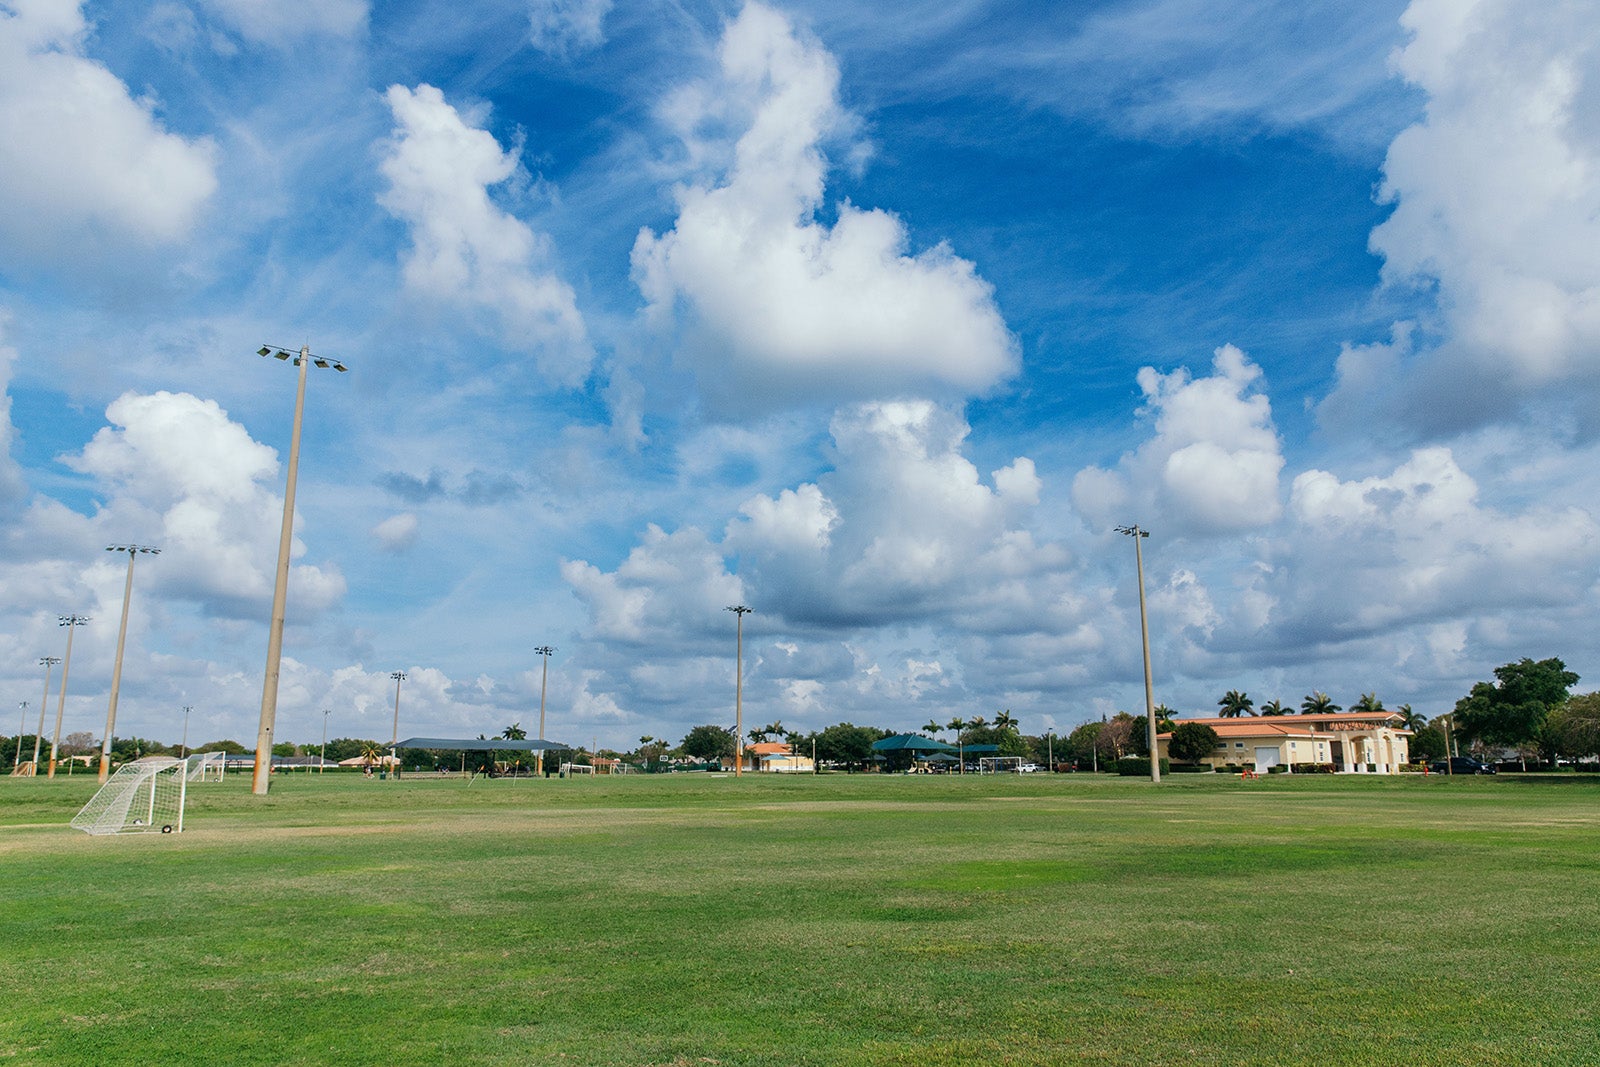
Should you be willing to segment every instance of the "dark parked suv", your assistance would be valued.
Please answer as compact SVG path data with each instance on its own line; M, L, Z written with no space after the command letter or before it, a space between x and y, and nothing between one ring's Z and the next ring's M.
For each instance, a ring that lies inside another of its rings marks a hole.
M1496 774L1496 769L1492 766L1486 765L1471 757L1456 756L1449 758L1448 765L1446 760L1435 760L1430 765L1430 772L1434 774L1450 774L1465 775Z

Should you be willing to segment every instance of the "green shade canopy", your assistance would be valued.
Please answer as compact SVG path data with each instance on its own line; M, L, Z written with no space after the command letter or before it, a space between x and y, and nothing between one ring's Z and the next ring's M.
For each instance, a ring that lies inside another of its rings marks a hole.
M882 739L872 744L871 748L878 752L896 752L900 751L919 752L952 752L957 751L956 747L918 734L896 734Z

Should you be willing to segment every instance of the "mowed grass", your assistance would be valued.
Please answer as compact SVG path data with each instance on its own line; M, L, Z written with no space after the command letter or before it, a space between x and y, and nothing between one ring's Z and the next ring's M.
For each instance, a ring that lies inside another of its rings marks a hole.
M1600 783L1577 779L1490 779L1173 776L1161 785L1106 777L670 776L561 781L376 780L282 776L266 799L251 797L246 778L192 788L185 834L90 838L65 825L94 789L93 778L0 781L0 1060L43 1063L480 1064L1597 1064L1600 1051Z

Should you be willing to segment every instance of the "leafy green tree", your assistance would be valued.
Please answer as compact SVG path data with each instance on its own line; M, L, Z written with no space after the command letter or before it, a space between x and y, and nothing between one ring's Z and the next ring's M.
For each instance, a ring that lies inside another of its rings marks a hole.
M1549 713L1567 701L1570 689L1579 679L1558 657L1536 662L1529 658L1495 668L1496 683L1480 682L1455 705L1455 726L1464 737L1493 746L1524 747L1536 741Z
M1408 747L1412 762L1425 762L1442 758L1446 755L1446 738L1444 730L1438 725L1428 725L1414 731Z
M1259 714L1264 717L1278 716L1282 716L1290 713L1290 709L1286 709L1278 700L1274 699L1262 705L1260 709Z
M1543 730L1546 742L1553 751L1567 756L1584 757L1600 755L1600 692L1570 697L1565 703L1550 712Z
M1247 714L1254 715L1253 707L1255 702L1245 693L1237 690L1229 690L1218 702L1221 709L1219 717L1228 718L1237 718Z
M1314 691L1303 698L1301 706L1301 714L1314 715L1326 715L1335 714L1341 711L1343 707L1333 702L1326 692Z
M1215 729L1203 723L1195 722L1189 722L1176 725L1172 731L1169 746L1169 753L1172 759L1190 763L1197 763L1216 750L1221 739Z
M253 749L247 750L244 745L234 740L226 739L224 740L208 742L200 746L191 748L191 752L210 752L219 751L231 755L242 755L248 752L253 753ZM333 742L330 742L330 759L333 758L331 754Z
M376 746L376 742L372 740L343 737L328 740L326 759L332 762L338 762L360 756L367 747ZM198 749L202 751L207 749Z
M1065 739L1065 754L1077 764L1087 766L1098 762L1097 739L1105 724L1096 721L1085 723L1075 728Z
M732 729L708 724L694 727L685 737L680 747L685 755L695 759L712 760L723 758L732 758L735 754L735 740Z
M271 751L273 756L283 758L292 757L299 754L296 744L289 742L280 742L272 745Z
M520 726L520 722L515 722L505 728L499 736L501 739L512 740L526 740L527 735L525 729Z
M872 727L857 726L846 722L827 727L816 735L816 756L819 761L846 765L853 768L865 764L873 754L871 747L874 742L887 735L882 731Z

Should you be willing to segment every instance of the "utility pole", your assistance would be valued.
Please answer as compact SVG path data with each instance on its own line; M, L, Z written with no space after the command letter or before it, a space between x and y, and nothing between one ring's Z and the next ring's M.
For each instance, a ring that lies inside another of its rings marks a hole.
M312 356L307 346L302 346L297 354L281 347L264 346L257 352L261 356L293 361L298 368L298 380L293 420L272 612L269 624L269 642L262 697L252 785L252 793L264 796L269 792L275 715L280 676L283 635L300 443L308 365L313 363L320 368L331 367L340 373L349 370L340 361Z
M160 554L159 548L129 544L107 546L107 552L125 552L128 556L124 596L109 699L107 721L102 746L98 777L101 784L105 783L108 777L118 701L131 596L135 558L140 554Z
M91 621L89 617L72 614L65 616L58 616L59 625L68 628L68 636L65 656L63 660L63 675L58 698L58 708L50 755L47 777L53 779L55 775L58 759L59 743L64 713L64 704L67 688L74 631L76 627Z
M1136 564L1142 640L1147 718L1147 739L1149 751L1151 782L1160 783L1159 757L1157 748L1149 635L1145 594L1142 573L1142 540L1148 538L1149 532L1136 525L1118 526L1115 531L1133 538L1136 548Z
M397 756L398 724L401 683L408 677L404 671L393 671L390 676L396 682L394 713L394 721L390 752L395 779L399 779L399 762Z
M183 758L187 759L187 733L190 715L193 709L192 706L183 706L184 718L184 727L181 748L183 754Z
M549 657L557 650L552 646L537 646L533 651L541 656L543 662L542 671L539 726L538 740L542 743L545 739L545 718L546 696ZM543 772L544 751L541 747L536 756L536 776L543 777Z
M319 775L325 773L327 734L328 717L332 714L330 709L323 709L324 721L321 750L319 758Z
M16 775L20 767L20 756L23 732L25 731L26 711L29 702L25 701L19 702L19 730L16 740L14 756L14 765L13 774Z
M736 614L737 621L736 654L736 706L735 749L735 777L742 777L743 750L742 709L742 616L753 611L750 607L740 604L724 608Z
M61 662L60 657L46 657L40 658L39 663L45 667L45 680L44 695L40 705L38 724L36 731L33 758L34 775L38 775L38 770L44 721L50 686L51 667L55 664Z

